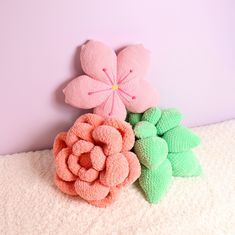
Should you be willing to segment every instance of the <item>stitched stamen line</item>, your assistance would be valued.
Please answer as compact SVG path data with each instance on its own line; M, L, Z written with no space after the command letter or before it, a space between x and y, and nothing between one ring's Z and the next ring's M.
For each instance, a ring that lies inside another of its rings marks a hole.
M123 82L123 81L134 71L130 69L131 70L127 73L129 74L127 74L117 83L119 84Z
M90 92L88 92L88 95L90 95L102 92L110 90L112 90L112 88L109 88L101 90Z
M114 104L115 92L113 92L112 99L111 112L110 110L109 116L111 116L113 112Z
M129 94L123 90L119 88L119 91L132 98L132 99L136 99L136 96L133 96Z
M103 71L109 80L109 81L112 85L114 83L112 79L108 73L106 68L103 68Z
M129 99L125 97L125 94L122 94L120 91L119 95L127 102L130 103L130 100L127 100Z

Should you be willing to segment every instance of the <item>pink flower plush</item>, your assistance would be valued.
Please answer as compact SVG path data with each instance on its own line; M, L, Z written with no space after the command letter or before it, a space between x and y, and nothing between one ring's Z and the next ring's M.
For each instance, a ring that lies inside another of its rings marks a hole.
M82 69L87 75L80 76L71 81L64 90L65 98L65 102L71 105L79 108L88 109L94 108L94 113L106 117L114 117L123 120L126 118L126 109L132 112L142 113L147 109L156 105L156 94L152 88L143 78L145 77L149 63L149 52L141 45L132 45L125 48L118 53L118 55L110 48L100 42L94 41L90 41L82 46L80 56Z
M54 142L53 150L55 159L55 167L56 169L55 182L58 188L63 192L69 195L78 196L85 200L91 204L100 207L104 207L115 201L121 189L126 186L133 183L140 175L141 170L139 161L136 155L130 151L134 144L135 139L132 127L126 122L111 118L106 119L96 114L86 114L79 117L69 131L58 134Z

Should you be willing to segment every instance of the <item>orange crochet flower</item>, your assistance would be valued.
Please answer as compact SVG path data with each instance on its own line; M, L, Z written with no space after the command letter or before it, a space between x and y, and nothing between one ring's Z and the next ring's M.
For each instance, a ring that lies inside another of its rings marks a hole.
M93 114L86 114L79 117L67 133L63 132L57 135L55 139L53 148L55 160L56 171L55 182L58 188L63 192L70 195L79 196L91 204L99 207L103 207L115 201L121 188L134 182L140 175L140 164L135 154L129 151L134 146L134 134L131 126L124 121L117 120L112 118L105 119L99 115Z

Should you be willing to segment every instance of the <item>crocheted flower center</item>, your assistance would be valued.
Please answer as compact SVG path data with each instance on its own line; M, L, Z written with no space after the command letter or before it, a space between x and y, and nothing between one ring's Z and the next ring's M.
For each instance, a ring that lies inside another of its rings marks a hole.
M91 158L90 160L90 155L89 153L86 153L82 154L79 158L79 164L83 167L87 169L91 168L92 167Z
M130 102L130 98L132 100L136 99L136 96L128 93L128 92L124 90L126 89L122 87L122 89L120 88L120 84L124 84L128 81L126 81L130 74L133 72L131 68L128 73L122 78L117 81L117 80L116 76L112 73L108 72L106 68L103 68L102 70L106 76L110 84L110 87L108 88L99 90L91 91L88 92L88 95L91 95L103 92L111 91L113 92L112 96L111 107L110 111L108 114L110 117L113 113L114 105L116 98L116 91L118 95L119 95L128 102Z
M112 90L118 90L118 88L119 88L117 84L113 84L112 86Z

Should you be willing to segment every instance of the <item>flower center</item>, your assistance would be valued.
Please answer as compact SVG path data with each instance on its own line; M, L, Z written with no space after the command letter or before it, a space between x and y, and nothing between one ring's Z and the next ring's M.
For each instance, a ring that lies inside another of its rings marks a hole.
M118 88L119 88L117 84L113 84L112 86L112 90L118 90Z

